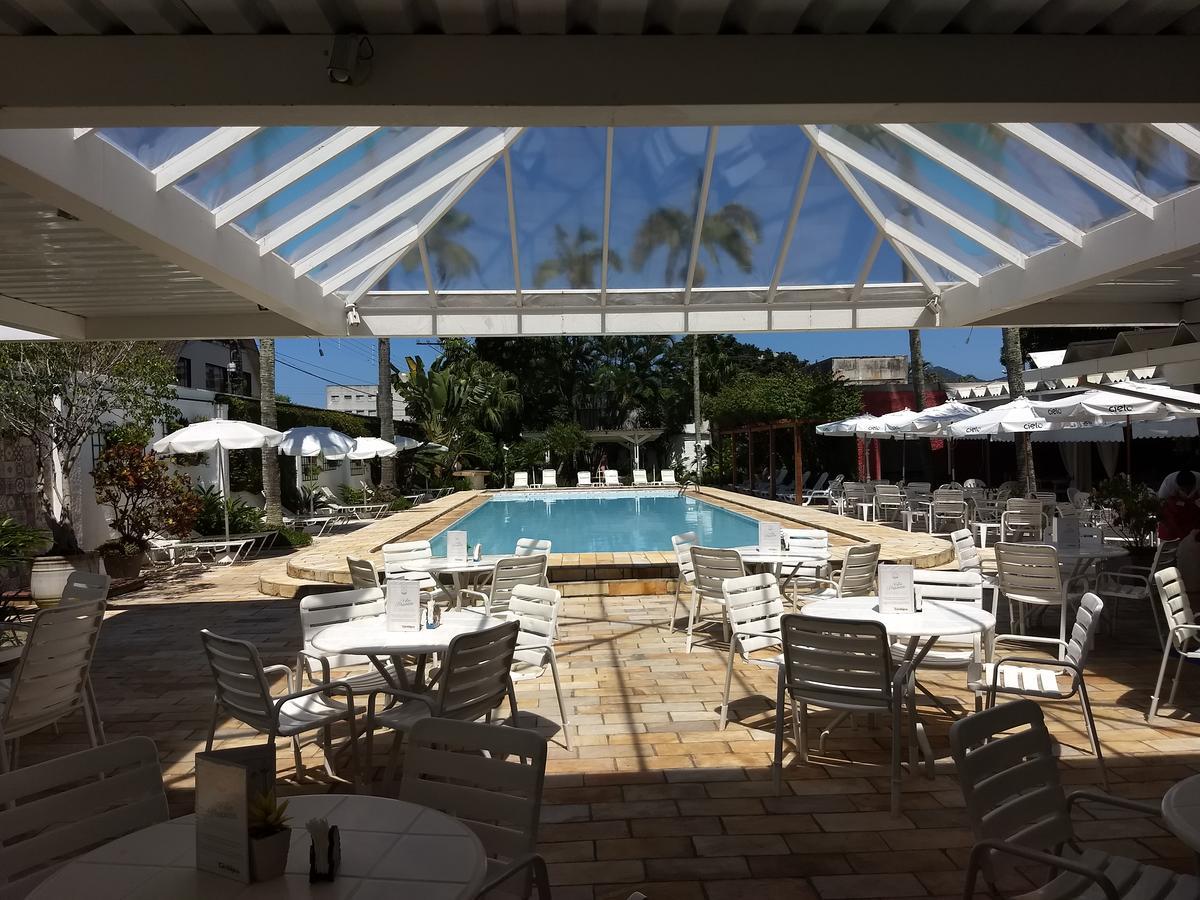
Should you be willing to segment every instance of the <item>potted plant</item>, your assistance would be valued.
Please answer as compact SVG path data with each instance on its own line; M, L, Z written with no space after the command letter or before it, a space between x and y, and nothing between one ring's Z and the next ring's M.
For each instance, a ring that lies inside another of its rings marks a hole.
M137 578L143 564L151 536L157 533L185 537L190 533L200 509L201 501L191 489L190 480L185 476L171 474L168 464L145 452L140 444L118 443L107 447L100 456L92 474L98 501L110 507L113 513L110 523L118 536L99 547L107 573L114 578Z
M51 341L15 342L0 343L0 432L6 440L22 440L32 449L37 465L39 498L51 541L47 555L34 559L31 575L31 594L36 602L57 601L72 570L96 568L96 557L82 552L75 530L70 478L81 451L107 417L117 416L125 422L147 423L178 414L170 402L174 394L174 366L157 343L137 341Z
M1128 541L1132 559L1139 560L1152 556L1158 515L1161 510L1162 502L1151 488L1142 483L1131 483L1125 475L1118 475L1101 483L1093 493L1092 498L1095 503L1113 510L1112 527Z
M286 868L291 840L291 831L286 814L288 802L278 803L273 792L258 794L250 803L248 813L251 877L253 881L266 881L282 876Z

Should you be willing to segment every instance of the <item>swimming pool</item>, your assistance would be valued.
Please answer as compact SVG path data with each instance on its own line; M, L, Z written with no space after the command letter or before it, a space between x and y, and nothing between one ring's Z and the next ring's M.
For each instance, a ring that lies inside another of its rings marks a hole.
M671 535L694 530L703 545L721 547L755 544L758 538L757 520L672 490L620 491L592 491L536 491L499 493L431 539L434 554L444 555L447 530L466 530L468 545L482 544L484 553L511 553L519 537L552 539L554 553L671 551Z

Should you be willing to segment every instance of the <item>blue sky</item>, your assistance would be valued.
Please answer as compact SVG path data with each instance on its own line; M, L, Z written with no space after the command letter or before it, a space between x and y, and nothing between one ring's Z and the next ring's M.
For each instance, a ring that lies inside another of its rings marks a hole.
M373 383L378 379L374 339L282 339L277 341L277 390L299 403L324 407L325 384L350 384ZM738 335L744 341L779 351L791 351L804 359L815 360L835 355L846 356L908 354L907 331L890 331L818 332ZM1002 371L999 362L1000 330L993 328L923 330L923 347L928 362L982 378L999 377ZM392 343L392 361L402 368L404 356L416 354L433 357L435 349L413 339L393 338Z

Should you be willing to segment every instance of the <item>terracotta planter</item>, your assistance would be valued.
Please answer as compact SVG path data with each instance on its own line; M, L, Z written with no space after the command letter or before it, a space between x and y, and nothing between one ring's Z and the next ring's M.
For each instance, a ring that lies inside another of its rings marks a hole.
M251 879L256 882L268 881L282 876L286 868L289 853L291 837L291 828L266 837L250 839L250 853Z
M145 553L131 556L116 554L105 554L103 558L105 572L114 579L132 579L138 577L145 562Z
M85 555L76 556L43 556L35 558L32 563L30 581L31 597L39 608L56 607L70 575L76 571L96 571L97 561L93 556Z

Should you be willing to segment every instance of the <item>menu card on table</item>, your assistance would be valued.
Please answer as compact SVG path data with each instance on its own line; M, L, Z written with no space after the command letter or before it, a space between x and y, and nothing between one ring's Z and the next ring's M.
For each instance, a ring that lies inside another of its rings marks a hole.
M416 631L420 629L421 621L420 594L420 584L416 581L398 577L388 579L385 605L386 629L391 632L400 631Z
M1064 547L1078 547L1080 543L1080 524L1077 515L1064 515L1055 519L1057 534L1057 545Z
M760 521L758 527L758 546L761 551L777 553L781 550L782 530L781 523Z
M273 796L275 781L275 752L272 744L196 753L195 760L196 868L248 884L251 879L249 823L249 804L254 798L264 794Z
M882 564L878 566L879 606L880 613L911 613L916 612L914 586L914 567L910 565Z
M447 531L447 558L452 561L461 562L466 561L468 552L467 537L467 531Z

